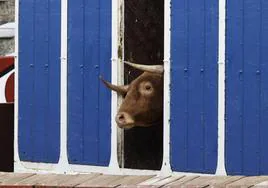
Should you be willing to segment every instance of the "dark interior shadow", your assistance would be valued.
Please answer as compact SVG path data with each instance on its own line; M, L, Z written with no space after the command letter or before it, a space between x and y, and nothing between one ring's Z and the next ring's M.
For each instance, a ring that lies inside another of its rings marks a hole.
M125 19L124 42L124 59L135 63L144 64L163 64L164 40L164 0L125 0L125 11L124 15ZM139 128L139 127L124 131L124 168L159 170L161 167L163 155L163 121L158 124L147 128ZM126 65L125 64L124 71L125 84L129 83L142 73Z

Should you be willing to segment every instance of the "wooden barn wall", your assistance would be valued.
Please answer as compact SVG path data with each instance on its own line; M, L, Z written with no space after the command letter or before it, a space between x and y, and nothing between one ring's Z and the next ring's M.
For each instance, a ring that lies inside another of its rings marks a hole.
M267 82L268 76L268 55L267 51L268 47L268 1L262 0L227 0L227 44L226 93L226 163L227 173L233 175L239 174L248 175L257 175L268 174L268 146L267 148L268 139L267 135L268 131L267 120L268 122L268 86Z
M99 80L99 75L102 75L105 79L109 81L111 77L111 0L92 0L88 1L80 0L69 0L68 3L68 130L68 159L71 164L85 164L107 166L110 160L111 124L111 91L106 88Z
M22 161L58 163L60 149L60 38L61 28L60 30L61 5L60 0L20 0L19 12L19 63L19 117L18 128L19 156Z
M218 72L217 68L218 52L218 1L212 0L187 0L173 0L171 8L171 166L174 171L188 172L215 173L217 164L217 131L218 91Z

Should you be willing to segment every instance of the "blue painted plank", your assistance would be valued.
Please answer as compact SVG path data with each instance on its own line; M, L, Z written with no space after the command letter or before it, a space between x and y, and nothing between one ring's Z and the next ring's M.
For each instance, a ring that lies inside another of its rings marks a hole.
M243 103L244 99L243 92L244 79L243 68L243 52L243 13L243 0L239 0L235 1L228 0L227 3L227 36L226 47L226 169L228 173L232 172L232 174L240 174L243 170L243 134L239 134L243 132L243 120L244 116L243 111Z
M49 34L48 43L48 84L49 85L48 92L48 121L46 125L46 134L45 143L46 143L45 147L48 151L50 147L52 151L60 152L60 115L60 86L61 88L60 79L60 71L61 73L60 64L60 58L61 54L60 50L61 42L61 11L60 13L61 5L61 1L57 0L50 0L49 9L49 31L48 29ZM53 155L47 155L48 160L53 160ZM55 135L51 137L51 130L54 130Z
M204 129L204 158L205 170L215 172L217 164L217 160L218 142L217 144L218 135L217 130L218 132L218 112L217 114L218 106L218 64L217 66L218 58L218 29L219 31L218 22L218 1L212 0L206 0L205 19L205 52L204 70L205 72L203 89L204 91L203 97L204 125L205 125Z
M80 0L76 1L69 1L68 4L68 154L69 160L74 162L82 160L83 156L83 136L81 136L83 133L83 77L84 69L83 71L84 60L83 31L83 19L84 17L82 4L84 0ZM76 142L76 146L71 148L70 144L70 143ZM76 154L74 158L72 152Z
M227 128L226 135L226 151L227 173L233 175L239 174L246 175L267 175L268 171L268 160L267 162L268 151L266 148L267 139L266 135L267 127L265 124L267 115L267 88L266 84L267 60L267 27L268 15L267 13L268 3L262 0L254 1L246 0L242 1L228 1L227 8L228 21L227 22L227 67L226 72L227 78L226 109L227 117L226 124Z
M259 173L259 141L260 111L260 62L260 20L260 1L244 0L244 84L244 120L244 143L243 147L244 153L244 161L243 174L250 175L254 175Z
M186 171L188 167L188 121L188 100L189 102L188 93L188 60L189 56L188 41L188 11L189 7L187 1L181 0L172 1L171 28L172 33L171 48L171 114L171 166L174 170L178 169L178 170L182 169ZM179 120L182 123L178 123ZM176 54L176 57L173 56Z
M110 110L111 98L110 92L101 85L99 78L100 73L109 81L111 74L111 67L110 63L111 51L111 2L103 0L101 1L93 0L95 1L69 1L68 23L68 36L69 40L68 47L68 122L68 152L69 162L73 164L86 164L107 166L110 158L110 140L111 136L110 119L111 114Z
M189 0L188 2L190 9L188 10L189 18L188 22L189 26L188 35L188 46L189 50L188 65L189 76L188 87L188 95L189 99L188 104L188 139L188 171L200 171L205 170L204 157L204 134L205 128L204 115L204 92L203 88L204 84L204 77L206 72L204 72L204 65L206 60L204 56L206 52L205 49L205 41L204 37L205 33L205 10L205 0L197 1Z
M34 0L30 1L20 1L20 10L19 23L24 25L20 25L19 38L19 62L25 62L23 63L19 63L19 108L19 151L20 157L23 161L25 159L32 160L33 156L32 154L32 150L29 150L29 146L33 143L32 137L32 133L31 129L33 116L33 97L34 89L33 85L34 81L33 77L34 75L33 63L34 55L34 37L33 39L34 33ZM22 47L27 46L27 49ZM20 131L22 130L29 130L27 131ZM20 99L23 97L23 100Z
M99 144L101 149L99 149L99 163L103 164L107 164L109 163L111 148L110 149L111 131L111 108L106 104L111 104L111 92L108 91L107 88L103 87L102 83L99 82L100 86L99 87L100 102L99 103L99 139L100 137ZM109 80L110 80L111 76L111 60L110 62L111 56L111 20L112 16L111 12L112 2L111 0L109 1L101 0L100 3L101 10L100 11L100 49L100 63L101 61L99 73Z
M34 1L20 1L20 27L19 32L20 39L19 66L19 123L19 152L21 160L26 161L36 162L57 163L59 158L60 136L60 67L60 12L60 1L45 1L38 0ZM51 34L55 35L50 38Z
M217 54L218 44L217 40L218 26L218 2L207 0L201 1L172 1L171 36L172 36L171 53L171 147L171 165L173 170L178 171L193 172L214 173L216 169L217 153Z
M260 129L259 127L260 134L260 138L259 136L260 142L259 148L260 162L259 160L260 164L259 174L263 174L267 175L268 173L268 146L267 148L268 138L267 136L268 128L267 124L268 120L268 83L267 85L268 77L268 55L267 51L268 47L268 1L263 0L259 2L262 4L260 8L261 12L261 32L260 49L261 47L260 54L260 59L261 61L260 66L261 74L260 83L261 91L260 96L261 94L260 105L261 116L260 123Z
M100 61L100 50L101 52L100 43L100 32L101 34L100 25L100 1L87 1L84 6L85 6L84 14L85 22L84 28L85 35L84 42L84 60L85 64L84 87L84 117L84 132L82 136L84 137L84 155L83 157L84 161L90 161L99 162L99 150L100 146L99 143L101 139L99 136L100 126L100 114L99 105L100 101L99 78L99 67L101 63L105 63ZM110 106L106 104L106 109ZM90 113L90 118L88 117Z
M48 116L47 118L48 102L48 76L45 64L48 64L48 14L49 16L48 9L48 2L43 0L36 0L35 3L35 30L34 37L35 43L34 60L35 64L34 69L35 70L34 75L34 94L33 98L34 104L34 110L33 114L34 118L32 130L33 132L33 138L34 142L32 144L33 153L35 160L41 159L45 152L45 125L47 124Z

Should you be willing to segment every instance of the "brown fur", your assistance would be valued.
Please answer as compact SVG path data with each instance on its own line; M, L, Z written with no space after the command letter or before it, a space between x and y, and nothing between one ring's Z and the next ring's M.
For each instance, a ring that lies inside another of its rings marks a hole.
M119 112L125 112L131 115L134 121L134 126L150 126L162 120L163 108L163 76L159 74L156 74L145 72L137 78L131 83L127 93L119 109ZM152 86L152 92L146 93L145 85L150 82Z
M119 109L116 119L118 126L122 128L131 128L135 126L146 127L155 125L162 121L163 115L163 75L154 73L145 72L138 77L129 84L127 91L124 95L123 101ZM121 113L121 121L119 119Z

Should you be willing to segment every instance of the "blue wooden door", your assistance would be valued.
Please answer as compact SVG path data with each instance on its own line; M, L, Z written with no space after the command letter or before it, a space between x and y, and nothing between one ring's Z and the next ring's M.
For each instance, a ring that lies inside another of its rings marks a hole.
M218 1L212 0L172 0L171 7L171 101L171 166L174 171L214 173L216 169L217 155L217 104L218 102L217 95L218 85L217 87L218 77L217 65L218 49Z
M268 83L267 85L268 76L268 1L262 0L227 0L227 43L226 94L226 165L227 173L233 175L237 174L250 175L255 175L268 174L268 146L267 148L268 139L267 135L268 131Z
M60 30L61 5L60 0L19 0L19 11L19 97L19 122L18 126L19 146L19 153L21 161L42 162L57 163L59 157L60 149L60 38L61 28Z
M111 92L103 86L99 79L99 75L110 81L111 72L111 0L92 0L88 1L80 0L70 0L68 3L68 76L68 156L70 164L85 164L107 166L110 158L111 128Z

